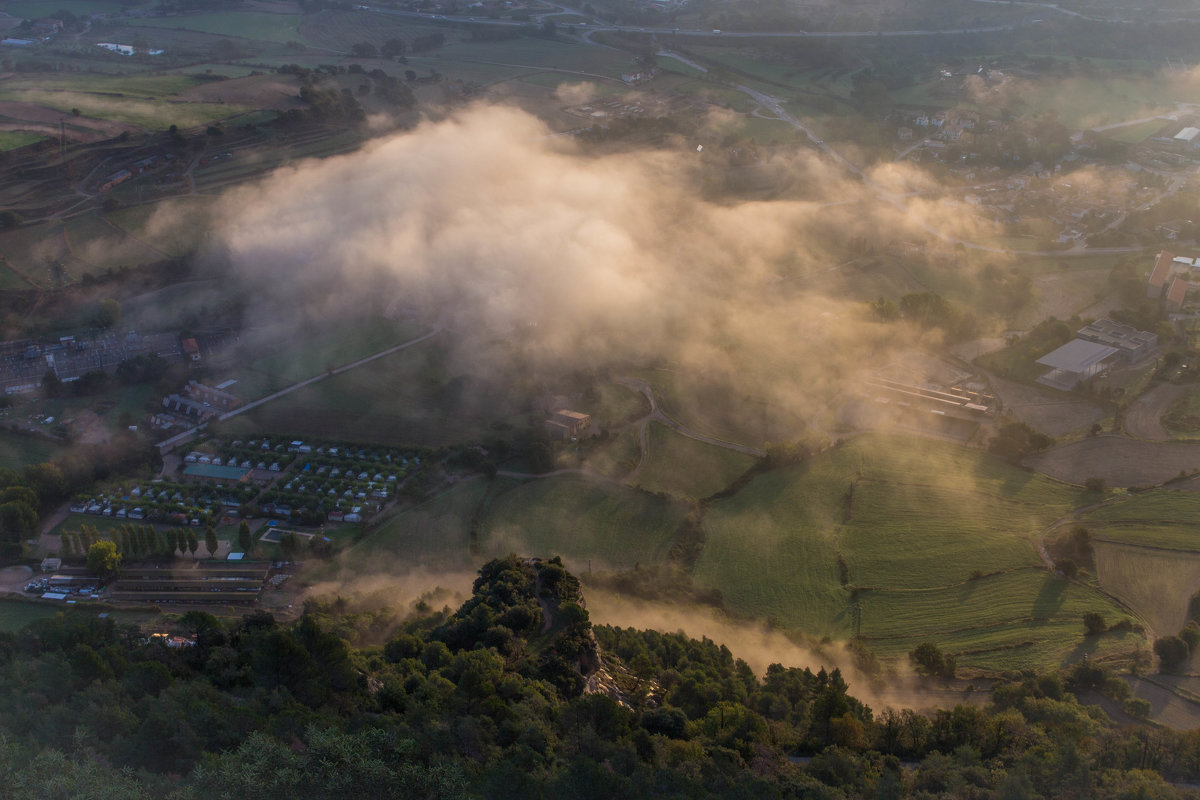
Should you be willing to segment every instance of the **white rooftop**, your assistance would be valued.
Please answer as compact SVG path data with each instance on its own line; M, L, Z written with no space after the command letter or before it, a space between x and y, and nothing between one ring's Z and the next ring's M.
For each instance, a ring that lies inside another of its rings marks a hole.
M1117 352L1117 348L1080 339L1074 339L1039 359L1036 363L1068 372L1077 373L1097 364Z
M1193 141L1200 133L1200 129L1190 126L1184 128L1174 136L1175 139L1187 142Z

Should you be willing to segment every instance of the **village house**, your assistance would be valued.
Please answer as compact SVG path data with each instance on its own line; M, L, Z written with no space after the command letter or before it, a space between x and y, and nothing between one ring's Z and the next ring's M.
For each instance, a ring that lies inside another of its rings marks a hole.
M581 431L589 427L591 423L590 415L561 408L552 412L551 418L545 422L545 427L551 439L558 440L564 440L576 437Z

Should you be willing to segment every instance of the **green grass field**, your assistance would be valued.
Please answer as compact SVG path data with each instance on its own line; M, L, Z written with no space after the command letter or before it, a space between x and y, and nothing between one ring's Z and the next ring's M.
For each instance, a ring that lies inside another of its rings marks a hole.
M622 51L536 38L521 38L512 40L493 42L455 42L428 54L410 57L410 64L421 66L428 64L433 65L440 61L480 62L546 69L561 69L619 78L620 74L634 66L633 56Z
M364 367L320 381L237 417L238 431L248 433L256 428L262 432L398 444L439 445L483 440L496 435L496 424L525 425L529 408L517 400L519 393L496 394L467 371L453 369L437 337L381 358ZM241 379L244 397L254 396L248 389L256 388L259 396L284 387L284 382L261 371L241 370L229 376ZM486 346L476 355L487 360ZM508 353L496 356L503 359L511 357Z
M1148 492L1122 496L1080 517L1079 524L1090 530L1092 541L1099 541L1200 553L1200 533L1194 525L1200 513L1200 497L1188 491L1154 490Z
M62 227L61 223L42 223L26 226L0 234L0 255L11 265L38 282L50 282L49 266L55 259L66 259L68 255L66 243L61 234Z
M754 458L735 451L706 444L684 436L655 421L649 427L649 460L638 476L637 485L647 490L697 499L709 496L728 486L755 463Z
M345 555L349 561L398 570L407 567L457 567L470 569L476 566L470 552L470 525L475 512L489 490L488 482L480 478L465 481L427 501L392 517Z
M516 485L494 498L486 512L480 544L481 553L488 557L506 555L511 552L542 557L561 555L569 566L579 571L594 560L594 568L630 568L638 564L660 563L665 557L674 535L686 513L686 505L613 484L565 476L533 481Z
M0 92L0 99L36 104L63 112L71 112L74 108L87 116L123 122L150 130L164 130L173 124L183 127L193 127L210 123L247 111L244 107L226 104L210 103L169 103L147 98L110 97L90 92L33 88L7 88Z
M1093 510L1081 518L1082 524L1092 527L1109 523L1147 523L1194 524L1200 513L1200 496L1190 492L1158 489L1150 491L1126 495Z
M1176 438L1183 439L1195 439L1200 437L1200 388L1193 386L1189 386L1186 392L1172 403L1161 419L1162 426Z
M15 469L19 469L26 465L55 459L65 454L68 450L65 446L37 437L21 435L10 431L0 430L0 467Z
M28 602L19 600L4 599L0 601L0 632L12 633L18 631L34 620L53 617L64 609L49 604Z
M107 532L119 528L123 525L142 525L147 523L141 520L118 519L90 514L68 514L66 518L50 531L51 535L57 536L63 533L74 533L80 531L82 526L94 527L102 536Z
M4 151L16 149L42 140L47 137L42 134L22 132L20 131L0 131L0 151Z
M1081 490L1009 466L982 453L942 443L898 436L864 436L804 464L759 475L739 494L715 504L704 521L707 540L694 574L700 584L721 590L733 611L770 618L813 635L847 636L854 632L854 587L863 610L863 634L871 637L896 636L895 652L911 647L920 635L940 640L941 634L974 635L998 626L981 652L998 652L1022 639L1042 640L1025 622L1039 616L1048 579L1031 540L1036 533L1080 503ZM1095 590L1072 586L1052 619L1078 618L1079 608L1102 607L1112 614L1114 606ZM996 592L1013 594L1005 607L969 600L978 586L1005 587ZM841 584L838 556L846 563L848 585ZM988 658L972 654L965 662L985 667Z
M415 335L409 326L381 319L372 319L353 326L349 325L290 338L282 348L274 344L265 349L271 354L253 360L250 365L253 370L275 378L282 384L286 385L318 375L330 368L344 365L371 354L403 342Z
M193 251L202 239L204 226L212 201L208 198L196 197L184 197L166 200L153 204L140 205L122 209L107 215L107 221L149 247L176 256L181 256Z
M245 38L258 41L280 43L305 41L300 29L301 16L297 14L278 14L242 11L231 12L194 14L174 17L158 17L123 20L127 25L140 27L183 29L197 32Z
M5 4L4 11L13 16L31 19L51 16L58 11L68 11L74 14L85 16L96 13L112 13L138 4L123 3L118 0L16 0Z
M0 258L0 290L14 289L23 290L32 288L32 285L17 271L2 258Z
M1167 123L1163 120L1154 120L1146 122L1131 124L1102 132L1104 137L1112 140L1129 144L1138 144L1154 134Z
M121 228L110 225L97 212L72 218L66 222L64 231L68 246L80 268L87 272L99 271L156 262L162 259L164 255L148 246L143 242L126 234ZM81 278L82 274L71 274L72 279Z
M601 443L592 443L584 458L584 464L588 469L613 478L621 478L629 473L637 464L640 454L639 434L636 427L629 427Z
M1116 644L1125 637L1085 641L1082 614L1093 611L1101 613L1110 624L1128 615L1120 606L1092 589L1060 579L1039 568L1027 568L990 576L944 588L915 591L870 591L860 594L861 633L871 650L882 657L901 657L922 641L935 641L944 649L958 654L960 664L989 669L1054 665L1086 654L1093 658L1099 646ZM1131 637L1120 648L1129 647L1137 637Z

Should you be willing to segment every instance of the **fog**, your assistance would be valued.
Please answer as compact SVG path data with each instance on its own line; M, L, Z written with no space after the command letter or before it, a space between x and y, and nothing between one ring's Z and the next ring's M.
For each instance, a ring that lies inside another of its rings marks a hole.
M231 192L220 206L216 229L248 297L257 299L250 317L286 326L375 313L399 305L421 309L428 321L446 328L453 343L451 368L482 377L508 373L515 365L477 357L479 341L505 338L524 369L543 370L668 361L802 415L820 408L889 352L912 345L912 332L867 321L861 300L837 284L849 241L871 249L929 237L932 227L952 236L971 235L980 227L968 208L941 203L936 195L879 201L876 186L931 190L935 184L919 170L895 163L877 168L866 185L817 154L805 150L772 160L771 169L802 178L812 199L713 201L704 195L705 176L716 168L690 146L590 156L522 110L480 103L446 119L372 142L356 153L280 169L260 183ZM560 93L585 98L589 88L577 85Z

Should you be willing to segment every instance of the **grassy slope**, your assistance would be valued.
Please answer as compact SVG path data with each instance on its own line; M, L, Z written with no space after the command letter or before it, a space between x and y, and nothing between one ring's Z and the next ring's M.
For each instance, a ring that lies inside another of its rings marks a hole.
M44 134L13 131L0 131L0 151L10 150L23 147L46 138Z
M1200 552L1200 536L1195 527L1195 521L1200 515L1200 496L1185 491L1155 490L1126 497L1102 506L1083 516L1079 522L1089 529L1093 539L1123 544L1148 546Z
M464 482L428 501L394 516L350 552L353 561L377 566L395 560L409 566L472 566L473 560L469 551L469 532L472 516L489 489L487 481L476 479Z
M227 12L188 15L173 17L159 17L123 20L127 24L133 26L182 29L227 36L233 36L267 42L285 43L294 41L303 42L304 38L299 29L302 17L297 15L250 12Z
M501 556L513 552L546 557L562 555L567 563L578 568L595 558L595 568L654 563L664 559L674 534L686 513L686 506L625 487L568 476L562 476L517 485L493 499L487 513L481 545L486 556Z
M639 475L637 483L643 489L699 499L710 495L726 487L754 464L755 458L733 451L709 445L686 437L655 421L649 428L650 459Z
M706 519L708 540L695 572L699 582L721 590L734 611L773 618L813 634L853 634L856 600L862 607L862 634L884 654L898 655L927 637L966 652L965 663L995 667L1023 649L1039 660L1054 661L1072 654L1083 633L1079 618L1085 610L1098 610L1114 620L1120 608L1087 587L1065 584L1042 570L1030 536L1078 504L1079 490L1006 465L979 453L947 444L897 437L869 436L815 459L812 463L764 474L733 498L716 504ZM838 553L849 567L850 587L861 587L857 599L839 583ZM857 481L848 517L843 499L852 480ZM1001 573L971 581L972 572Z

